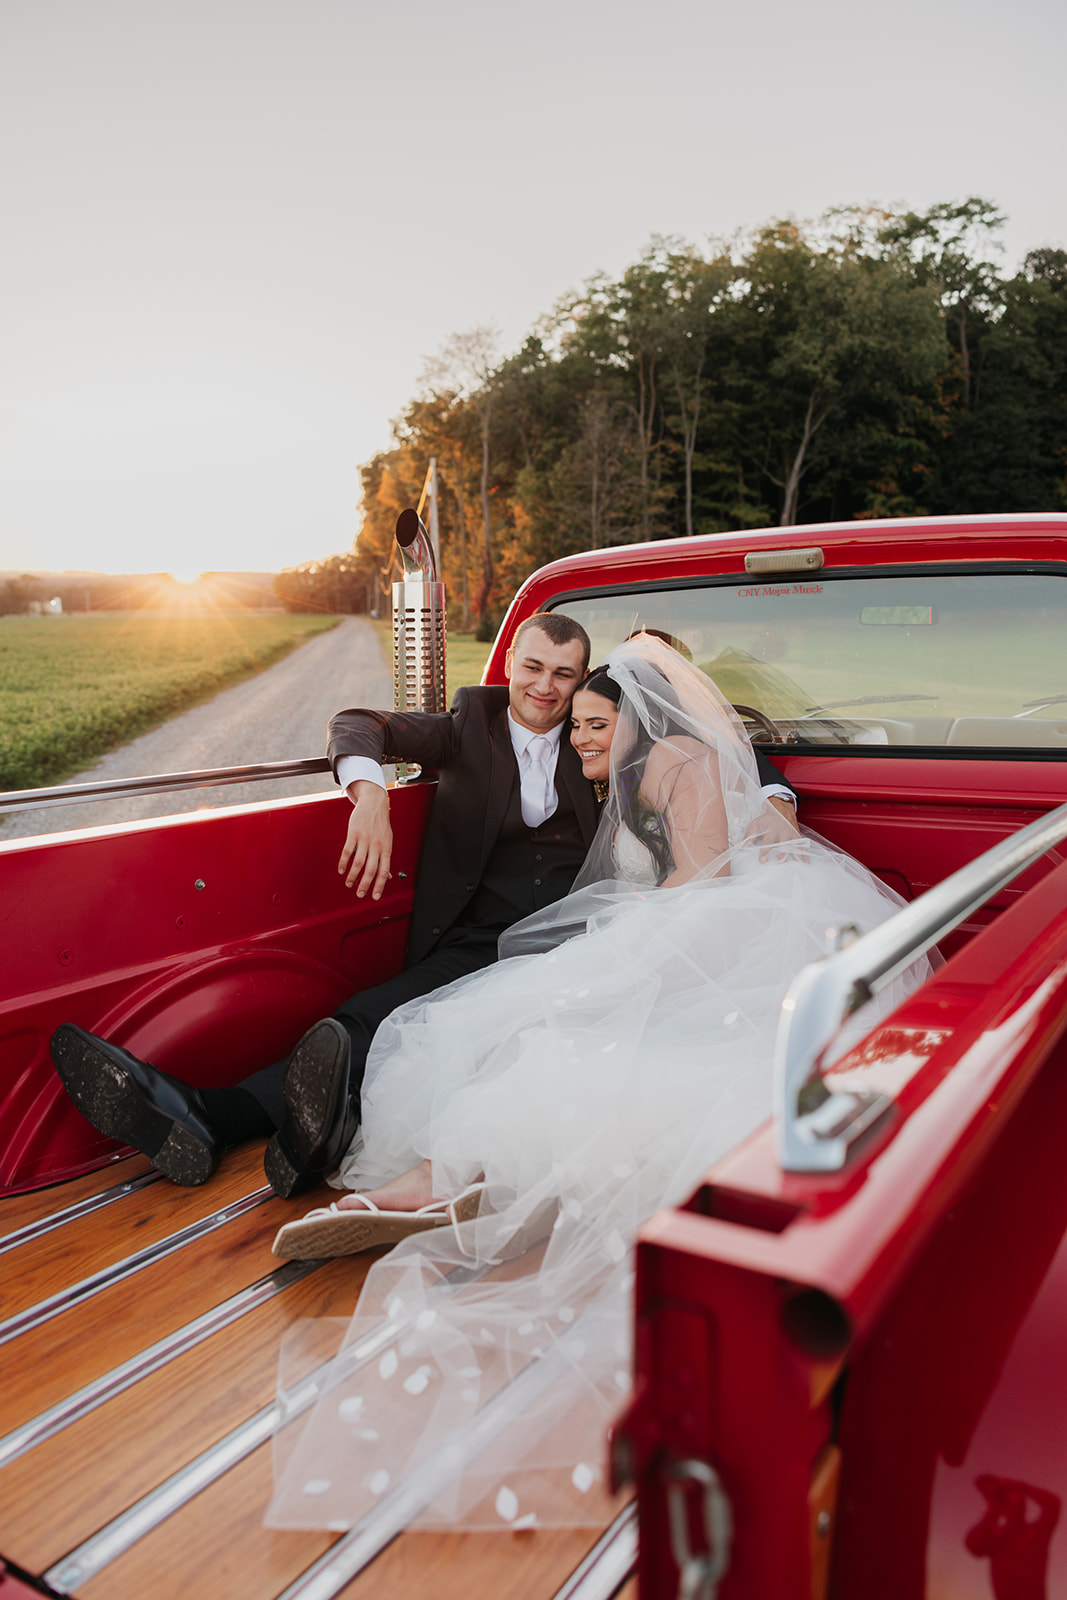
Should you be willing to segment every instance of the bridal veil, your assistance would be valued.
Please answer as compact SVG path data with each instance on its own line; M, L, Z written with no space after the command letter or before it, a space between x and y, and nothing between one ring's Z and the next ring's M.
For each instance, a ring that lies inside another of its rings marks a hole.
M901 903L860 865L818 840L796 835L763 797L747 737L736 715L705 676L659 640L640 636L614 650L607 666L622 691L609 794L592 850L571 896L505 934L498 964L402 1008L379 1029L367 1066L361 1132L341 1171L347 1187L368 1188L429 1158L436 1194L453 1194L484 1175L482 1213L473 1221L408 1240L373 1265L336 1357L337 1325L298 1324L283 1348L279 1400L289 1422L276 1438L276 1489L266 1520L274 1527L348 1528L389 1505L420 1526L596 1525L612 1515L604 1485L604 1431L629 1391L631 1249L638 1227L659 1207L682 1201L712 1164L769 1116L773 1046L781 1001L796 971L825 952L827 929L848 921L866 931ZM927 971L923 961L879 998L877 1013L889 1011Z

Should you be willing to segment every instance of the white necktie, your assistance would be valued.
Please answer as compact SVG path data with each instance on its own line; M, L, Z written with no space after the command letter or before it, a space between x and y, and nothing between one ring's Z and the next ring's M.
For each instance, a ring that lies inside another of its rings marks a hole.
M540 826L556 808L556 797L549 764L551 752L551 741L545 736L539 735L531 739L527 747L528 761L520 781L521 808L523 820L528 827L535 828Z

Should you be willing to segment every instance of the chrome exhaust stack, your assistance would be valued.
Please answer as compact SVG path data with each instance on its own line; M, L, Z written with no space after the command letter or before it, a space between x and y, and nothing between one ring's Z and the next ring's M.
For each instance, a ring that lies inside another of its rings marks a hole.
M415 509L407 508L397 518L395 534L404 572L402 580L393 584L394 700L396 710L409 711L441 712L445 710L446 615L444 583L437 581L432 545L425 526Z

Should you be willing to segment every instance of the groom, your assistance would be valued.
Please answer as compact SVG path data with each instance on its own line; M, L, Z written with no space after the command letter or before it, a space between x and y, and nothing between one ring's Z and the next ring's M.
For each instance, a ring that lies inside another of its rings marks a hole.
M379 899L389 878L392 837L382 762L411 761L439 773L415 890L405 971L385 983L356 994L305 1034L288 1059L261 1070L231 1089L196 1089L69 1023L56 1030L51 1049L59 1077L82 1114L102 1132L142 1150L165 1175L182 1184L200 1184L212 1175L225 1148L253 1137L269 1137L263 1165L277 1195L296 1196L336 1168L359 1124L359 1091L371 1041L380 1022L400 1005L496 961L498 937L508 926L567 894L597 830L596 802L564 728L574 690L588 666L589 639L581 625L560 613L544 613L522 623L506 656L507 686L460 689L448 714L344 710L331 722L328 752L336 776L354 803L339 867L358 898ZM763 785L790 796L775 768L757 753Z

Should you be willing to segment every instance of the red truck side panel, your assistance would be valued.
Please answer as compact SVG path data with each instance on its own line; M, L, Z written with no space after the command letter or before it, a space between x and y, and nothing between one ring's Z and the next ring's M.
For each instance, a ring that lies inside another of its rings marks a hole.
M831 1593L841 1600L907 1600L924 1595L926 1506L938 1460L964 1463L996 1375L1038 1285L1060 1309L1063 1287L1058 1249L1067 1207L1053 1197L1038 1222L1049 1169L1067 1110L1063 1034L1067 1016L1067 867L1060 866L970 943L857 1050L875 1084L909 1058L913 1071L898 1094L898 1122L837 1176L785 1175L777 1168L769 1129L718 1165L685 1209L654 1218L639 1238L637 1284L638 1333L635 1402L624 1424L641 1497L641 1595L674 1593L678 1578L667 1531L664 1468L669 1459L695 1455L715 1463L732 1504L736 1527L734 1560L720 1590L722 1599L785 1600L808 1592L819 1551L808 1504L812 1481L835 1446L842 1452ZM1031 1397L1057 1387L1058 1353L1052 1345L1030 1388ZM1005 1478L988 1439L979 1469ZM1067 1494L1067 1460L1057 1480L1036 1487ZM1002 1294L998 1268L1015 1257ZM995 1282L983 1270L989 1260L999 1263Z
M310 798L0 844L4 891L0 912L5 960L0 971L0 1115L5 1133L0 1159L0 1194L61 1180L104 1163L117 1148L83 1121L61 1090L48 1053L48 1040L58 1023L71 1020L200 1085L230 1083L286 1053L305 1028L355 989L382 981L402 967L412 888L433 786L415 785L392 791L392 807L398 842L391 883L379 903L357 901L335 871L349 802L339 797Z

